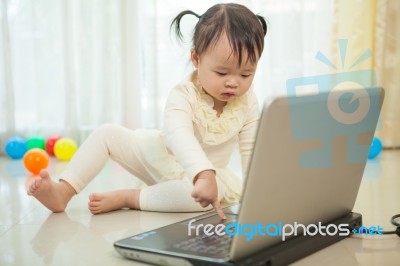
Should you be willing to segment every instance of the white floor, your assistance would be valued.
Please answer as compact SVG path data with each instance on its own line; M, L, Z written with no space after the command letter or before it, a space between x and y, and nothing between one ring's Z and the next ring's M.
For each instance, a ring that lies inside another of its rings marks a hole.
M141 265L141 264L121 258L113 248L113 242L119 239L184 219L196 215L191 213L175 214L146 212L125 210L94 216L87 209L87 200L89 193L123 188L140 186L141 182L132 177L116 164L110 162L93 182L80 194L72 200L65 213L53 214L33 199L26 195L25 185L30 179L20 161L15 161L0 156L0 265ZM384 151L378 159L369 160L354 210L362 213L364 225L380 225L386 230L393 229L389 217L400 212L400 150L395 151ZM350 237L299 261L294 265L400 265L400 238L393 236L378 237ZM61 172L65 164L53 159L50 171L56 175Z

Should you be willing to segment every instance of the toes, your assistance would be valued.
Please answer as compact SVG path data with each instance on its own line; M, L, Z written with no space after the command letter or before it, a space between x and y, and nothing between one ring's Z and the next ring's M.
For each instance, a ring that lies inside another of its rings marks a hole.
M42 179L38 179L34 181L33 184L33 188L35 191L40 187L42 183Z
M27 194L31 196L32 196L34 190L33 187L33 183L28 187L27 192Z
M100 210L96 209L97 210L91 209L89 209L91 213L95 215L98 214L102 213Z
M90 193L89 199L91 202L96 201L100 201L102 198L99 194L93 193L91 195Z
M88 206L89 211L93 214L97 214L102 213L101 208L102 203L101 201L101 197L99 194L93 193L89 195L89 199Z
M42 179L37 179L36 181L35 179L29 187L28 192L27 190L28 195L33 195L35 192L40 186L42 182Z
M50 176L47 170L43 169L40 171L40 175L42 179L50 179Z
M88 206L89 211L93 214L97 214L101 213L101 210L99 206L97 205L96 205L89 203Z
M96 214L101 213L101 209L102 203L99 201L89 201L88 204L88 208L92 214Z
M97 207L101 205L102 204L98 201L90 201L88 204L89 207Z

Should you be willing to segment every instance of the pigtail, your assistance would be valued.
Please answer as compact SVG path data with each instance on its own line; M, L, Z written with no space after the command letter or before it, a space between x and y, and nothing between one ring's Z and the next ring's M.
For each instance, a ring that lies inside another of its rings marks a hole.
M170 30L174 27L175 34L178 40L183 41L183 35L181 31L180 23L183 16L189 14L189 15L193 15L198 18L199 18L200 20L201 16L194 12L189 10L187 10L180 12L173 20L170 26Z
M264 33L264 37L266 35L267 31L267 25L266 21L263 16L257 15L257 16L261 23L263 28Z

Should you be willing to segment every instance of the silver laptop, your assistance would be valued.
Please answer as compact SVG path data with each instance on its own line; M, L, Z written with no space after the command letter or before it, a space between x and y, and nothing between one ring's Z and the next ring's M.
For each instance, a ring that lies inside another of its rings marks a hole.
M322 241L329 239L341 240L338 236L347 237L351 231L339 225L325 226L338 219L351 227L355 219L351 212L355 202L365 166L371 141L376 128L384 95L383 88L360 89L324 92L316 95L295 95L278 97L264 104L252 158L240 205L231 206L224 209L228 220L221 221L215 212L204 213L196 217L114 242L114 246L121 255L130 259L161 265L195 265L218 264L228 265L237 264L250 265L259 262L248 260L265 251L277 251L291 243L299 243L298 247L292 246L288 248L297 254L294 258L298 258L311 252L298 252L306 246L306 241L314 241L312 246L318 246L317 237ZM267 265L276 265L270 258ZM286 251L282 257L291 256ZM270 252L269 256L274 259L274 254ZM351 217L348 221L342 217ZM360 216L356 223L360 225ZM326 232L320 231L321 226Z

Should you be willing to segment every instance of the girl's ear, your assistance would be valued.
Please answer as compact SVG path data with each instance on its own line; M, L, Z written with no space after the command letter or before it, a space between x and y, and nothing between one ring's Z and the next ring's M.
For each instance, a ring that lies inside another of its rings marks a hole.
M191 50L191 58L192 64L193 64L195 68L197 68L199 63L199 57L195 50L194 49L193 47Z

